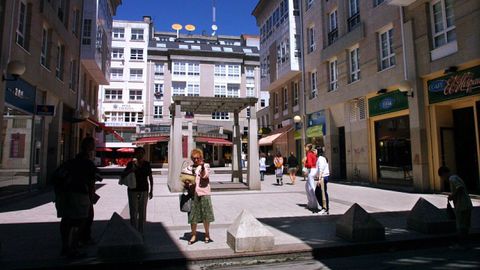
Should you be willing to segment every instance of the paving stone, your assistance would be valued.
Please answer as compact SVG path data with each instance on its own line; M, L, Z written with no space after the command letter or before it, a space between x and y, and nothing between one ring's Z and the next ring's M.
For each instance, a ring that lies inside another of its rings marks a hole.
M450 220L447 215L446 211L440 209L435 206L428 201L423 198L419 198L417 202L412 209L409 214L407 218L407 229L413 230L427 234L451 233L455 232L456 228L455 220Z
M336 224L336 235L347 240L356 242L363 241L368 241L385 240L385 227L368 213L359 205L355 202L344 215L340 217Z
M142 255L143 253L144 242L141 234L136 230L125 220L121 216L115 212L108 223L101 239L98 245L98 256L104 258L137 257Z
M227 230L227 244L236 252L251 252L272 250L274 246L274 235L260 222L252 215L248 211L244 209Z

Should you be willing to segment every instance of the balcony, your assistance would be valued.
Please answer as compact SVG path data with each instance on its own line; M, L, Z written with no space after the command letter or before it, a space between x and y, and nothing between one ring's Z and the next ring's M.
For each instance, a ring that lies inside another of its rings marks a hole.
M417 0L389 0L391 1L386 0L389 2L386 2L390 5L404 6L408 6L416 1Z
M349 32L345 33L343 36L339 36L335 42L330 45L324 44L326 45L322 51L321 55L321 61L327 62L331 58L337 55L345 50L345 48L348 48L361 41L365 36L364 24L361 21L356 27Z
M360 25L360 14L358 11L357 13L352 15L351 17L347 19L348 29L349 33L351 31Z
M338 28L336 28L332 30L328 33L328 45L330 45L334 43L338 38Z

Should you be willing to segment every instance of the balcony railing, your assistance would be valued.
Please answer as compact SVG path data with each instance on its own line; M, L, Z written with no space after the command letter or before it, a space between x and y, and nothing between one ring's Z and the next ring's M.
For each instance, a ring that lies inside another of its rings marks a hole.
M328 33L328 45L330 45L334 43L338 38L338 28L336 28L332 30Z
M358 11L357 13L352 15L347 21L348 26L348 30L349 32L353 30L355 28L360 25L360 14Z

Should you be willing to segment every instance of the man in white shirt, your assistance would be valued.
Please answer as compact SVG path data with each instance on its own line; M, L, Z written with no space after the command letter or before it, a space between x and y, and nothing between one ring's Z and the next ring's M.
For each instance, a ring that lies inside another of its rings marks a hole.
M317 185L315 190L315 194L318 202L321 207L320 214L323 215L329 215L329 198L327 190L327 186L329 179L329 167L327 159L324 157L321 151L317 159L316 167L317 171L318 179Z

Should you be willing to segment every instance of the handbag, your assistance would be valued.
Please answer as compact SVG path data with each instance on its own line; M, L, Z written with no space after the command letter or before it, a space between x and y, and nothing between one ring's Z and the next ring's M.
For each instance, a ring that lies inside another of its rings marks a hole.
M185 166L186 162L185 160L182 164L182 170L179 177L179 180L185 185L186 182L188 182L191 184L195 184L196 175L194 173L192 168L192 170L188 169L188 166Z
M456 216L454 211L450 203L447 200L447 209L446 207L447 213L447 217L452 220L456 219Z
M192 197L188 194L183 193L179 195L180 211L183 212L189 212L191 211L192 203Z
M275 171L276 178L277 177L282 177L283 175L283 170L281 166L279 169L278 167Z
M204 188L208 186L209 184L209 178L208 176L206 177L200 177L199 186L202 188ZM201 174L205 171L205 167L203 165L202 168L200 175Z
M135 189L136 187L136 177L134 172L132 172L125 176L121 176L119 182L120 185L125 185L130 189Z
M303 167L302 170L303 175L308 175L309 171L309 169L305 167Z

